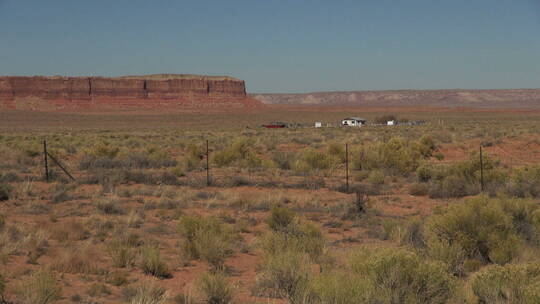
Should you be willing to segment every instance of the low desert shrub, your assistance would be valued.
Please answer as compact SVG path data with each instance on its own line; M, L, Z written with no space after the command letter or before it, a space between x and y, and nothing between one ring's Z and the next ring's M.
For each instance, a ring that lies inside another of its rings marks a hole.
M187 216L180 217L179 227L179 231L184 240L181 248L184 256L189 259L201 259L207 262L216 270L222 268L226 258L230 256L233 252L234 245L238 241L238 237L232 228L224 224L221 219L213 217Z
M314 262L319 263L322 269L325 245L325 241L319 228L309 223L301 223L293 212L286 208L274 207L271 214L266 221L272 231L263 236L258 243L264 253L257 279L257 289L263 293L286 298L292 303L303 303L308 293L309 278L311 274L310 265Z
M263 163L261 158L258 157L253 148L253 142L245 137L240 137L232 142L230 146L222 150L215 152L212 159L213 163L220 167L236 164L240 167L253 168L261 167Z
M527 304L540 303L540 264L519 264L517 265L509 264L504 266L494 265L484 268L472 277L470 283L470 287L475 298L475 303L483 304L492 303L520 303Z
M119 202L117 199L110 197L105 197L100 199L99 199L96 204L96 208L103 213L109 215L120 215L125 213L124 209L121 207Z
M201 295L202 299L202 303L213 304L226 304L233 303L234 296L235 292L234 288L230 285L225 276L222 273L218 272L216 273L205 273L201 276L197 282L197 287Z
M256 287L259 293L288 299L292 303L300 303L298 300L305 296L308 291L309 278L311 276L309 259L305 253L292 249L288 249L279 251L266 253L259 268Z
M372 251L366 249L362 249L353 255L350 261L350 267L355 275L358 275L368 280L373 289L372 302L377 303L446 303L453 295L455 284L453 277L446 270L445 265L441 263L428 261L414 253L402 250L390 249L380 249Z
M273 207L270 215L266 221L270 229L277 232L293 232L296 228L297 224L296 215L293 211L288 208L284 207Z
M145 150L141 151L130 151L126 153L122 153L118 156L124 168L131 168L144 169L153 168L172 167L176 165L177 163L175 159L171 158L169 154L165 150L152 147L150 147Z
M53 303L59 300L61 296L61 286L57 283L55 278L52 273L46 270L39 270L31 275L28 279L25 279L18 288L17 292L23 303L48 304Z
M423 222L418 219L412 219L408 221L403 226L403 231L400 235L399 241L403 244L409 245L415 248L420 249L425 248L425 240L423 228Z
M294 168L296 172L301 173L309 173L313 171L330 169L336 167L340 162L340 156L331 154L325 151L320 151L309 149L304 151L296 162Z
M99 297L109 295L111 294L111 290L105 284L95 282L97 283L93 283L89 288L87 292L88 295L92 297Z
M128 283L128 272L120 271L114 271L109 273L106 279L106 283L110 284L114 286L122 286Z
M303 297L305 299L309 299L309 303L320 304L330 303L337 304L347 304L368 303L372 303L373 293L373 287L370 281L358 275L354 275L347 271L333 271L331 272L326 272L313 277L309 284L308 290Z
M277 165L277 167L283 170L290 170L293 168L296 158L295 159L295 154L290 152L275 152L272 154L272 158L273 162Z
M14 172L6 172L4 173L0 173L0 183L7 183L20 182L22 179Z
M427 135L423 135L415 144L414 148L423 156L421 157L427 158L431 157L433 154L433 152L437 150L437 146L435 143L435 141L431 136Z
M461 197L478 194L481 190L480 177L480 171L481 167L479 157L477 153L472 153L467 161L460 162L450 165L429 166L425 165L418 168L416 172L419 182L428 182L429 186L429 196L435 198L442 198ZM487 156L483 157L485 191L491 194L495 194L501 189L503 189L507 179L507 173L499 168L499 162Z
M5 294L5 287L6 283L3 275L1 273L0 276L0 301L4 303L6 303L5 297L4 292Z
M424 183L414 183L416 184L412 184L409 188L409 194L413 195L414 196L423 196L427 195L429 190L428 186Z
M325 241L319 229L311 224L305 224L298 228L298 231L294 234L287 234L275 232L266 234L260 241L260 245L263 250L268 253L273 254L286 250L294 250L306 254L314 261L318 261L323 256L325 248Z
M9 184L0 183L0 201L6 201L10 199L12 192L13 191L11 186L7 185Z
M359 170L373 170L377 169L382 170L387 174L394 175L406 175L416 170L421 160L425 158L421 152L425 150L419 151L418 147L423 145L416 142L408 142L399 138L393 138L383 144L379 142L374 144L365 145L353 152L352 161L352 168Z
M367 181L372 184L376 184L379 185L384 184L385 180L385 176L383 172L379 170L374 170L373 172L372 170L367 178Z
M487 263L506 264L517 256L523 244L527 243L532 245L538 242L538 231L540 231L540 206L524 200L512 199L489 199L484 197L467 200L463 203L450 206L439 214L435 214L429 218L424 228L428 253L434 258L444 261L449 264L455 273L460 273L466 259L475 260L481 263Z
M319 228L310 223L300 223L294 212L287 208L280 207L276 207L272 209L271 215L267 219L267 223L272 231L264 236L260 243L261 246L266 253L275 254L280 251L291 249L308 254L315 262L323 255L325 247L325 240Z
M522 198L527 197L540 197L540 166L526 166L524 167L518 168L513 171L511 176L505 187L505 191L508 195Z
M93 168L114 168L120 166L120 162L115 159L118 154L120 150L118 147L114 147L105 143L98 143L100 144L93 145L93 147L84 151L80 159L79 163L79 167L81 170L85 170Z
M338 161L343 163L345 160L345 145L334 142L329 144L328 145L326 151L329 155L336 157L338 160Z
M117 147L103 143L94 146L93 148L85 150L80 158L79 164L79 168L83 170L102 168L100 169L117 169L121 168L128 169L143 169L154 168L171 167L177 164L176 160L170 157L168 153L162 149L158 149L154 147L150 147L144 150L122 150Z
M171 273L167 264L162 260L159 248L156 246L149 245L141 248L141 268L144 273L150 275L160 278L167 278L171 276Z

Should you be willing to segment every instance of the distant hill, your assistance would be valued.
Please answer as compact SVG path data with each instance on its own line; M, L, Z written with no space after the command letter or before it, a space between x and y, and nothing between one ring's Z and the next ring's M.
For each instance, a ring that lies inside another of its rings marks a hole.
M334 92L320 92L296 94L251 94L252 97L266 104L293 105L343 106L421 106L444 107L503 108L540 108L540 89L519 89L497 90L468 90L457 89L453 90L400 90L378 91L356 91Z

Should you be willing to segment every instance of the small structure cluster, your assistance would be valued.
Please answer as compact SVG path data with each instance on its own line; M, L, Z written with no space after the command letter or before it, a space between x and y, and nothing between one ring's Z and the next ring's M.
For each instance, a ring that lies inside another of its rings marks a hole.
M402 125L415 126L422 125L426 123L425 121L420 121L398 120L393 116L388 116L388 119L384 119L378 118L371 123L368 124L368 121L365 119L357 117L350 117L342 119L339 125L335 123L318 121L314 123L314 128L337 127L335 126L350 127L377 126L391 126ZM308 127L305 125L295 123L275 122L271 122L261 127L274 129L275 128L287 128Z
M343 126L358 127L366 125L367 121L367 120L361 118L355 117L350 117L342 120L341 125Z

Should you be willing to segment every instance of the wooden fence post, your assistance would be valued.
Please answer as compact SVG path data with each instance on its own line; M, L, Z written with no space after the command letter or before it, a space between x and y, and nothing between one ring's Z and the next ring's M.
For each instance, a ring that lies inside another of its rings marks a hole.
M207 186L210 186L210 175L209 158L209 142L210 141L206 140L206 180Z
M482 145L480 145L480 165L481 177L480 175L481 181L481 191L483 194L484 190L484 176L483 159L483 154Z
M45 172L45 176L46 182L49 182L49 178L48 161L48 155L46 142L44 139L43 144L43 148L44 160Z
M348 143L346 143L345 148L345 153L346 171L346 191L349 192L349 165L348 148Z

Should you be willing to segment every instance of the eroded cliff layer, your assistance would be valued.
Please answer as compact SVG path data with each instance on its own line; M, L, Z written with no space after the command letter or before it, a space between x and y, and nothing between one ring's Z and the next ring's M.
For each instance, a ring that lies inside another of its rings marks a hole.
M11 109L31 109L35 110L113 108L167 108L171 107L190 108L235 108L256 107L262 104L246 96L245 81L230 77L168 74L142 76L129 76L113 78L99 77L82 77L38 76L30 77L14 76L0 77L0 107Z
M497 90L406 90L384 91L361 91L339 92L320 92L300 94L256 94L251 96L267 104L300 105L335 106L391 106L450 107L495 108L540 108L540 89L519 89Z

